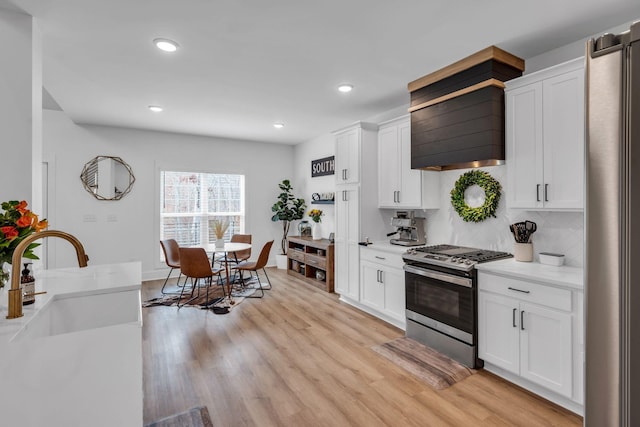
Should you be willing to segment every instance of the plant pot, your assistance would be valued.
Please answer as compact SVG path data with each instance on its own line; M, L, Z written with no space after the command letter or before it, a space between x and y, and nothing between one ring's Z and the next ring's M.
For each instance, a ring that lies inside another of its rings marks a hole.
M287 256L282 254L277 254L276 257L276 265L278 269L287 269Z
M215 247L218 248L224 248L225 243L224 239L217 239L215 242Z

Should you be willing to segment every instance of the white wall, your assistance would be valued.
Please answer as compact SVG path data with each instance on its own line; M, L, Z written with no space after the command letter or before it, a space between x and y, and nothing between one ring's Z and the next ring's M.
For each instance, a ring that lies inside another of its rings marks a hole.
M580 57L585 55L586 49L586 43L589 39L597 37L605 33L619 34L629 30L631 24L636 21L640 20L640 17L620 25L613 28L603 29L595 32L590 36L552 50L531 58L526 59L526 67L525 74L527 74Z
M41 68L34 61L39 62L40 53L38 40L34 40L34 25L32 17L18 13L0 9L0 40L7 41L2 52L2 65L0 69L0 137L2 151L0 155L0 201L26 199L37 214L39 213L40 201L32 198L32 164L40 159L41 144L39 140L34 142L32 136L34 128L38 128L41 124L37 116L33 117L34 90L41 93Z
M92 265L141 259L144 279L158 278L166 274L160 254L159 237L159 169L246 174L246 232L253 235L255 258L264 242L274 239L274 249L282 236L280 224L271 222L271 207L278 193L277 183L293 175L293 146L251 142L99 126L79 126L70 121L63 111L44 110L44 157L50 164L50 203L49 210L50 228L63 230L75 235L84 243ZM119 201L98 201L83 189L79 176L84 164L97 155L119 156L131 166L136 178L132 191ZM76 261L70 245L51 239L52 251L49 268L75 265Z
M295 158L294 163L294 175L292 180L296 196L304 198L307 204L307 213L314 208L322 210L323 214L321 222L322 237L328 238L330 233L335 231L335 205L327 204L322 204L316 205L312 204L312 193L318 193L335 192L335 175L329 175L311 178L311 161L335 155L335 140L331 134L327 134L302 144L295 146L294 154ZM292 226L291 235L298 235L297 227L298 221ZM305 219L312 223L314 222L305 214Z
M489 218L479 223L465 222L456 212L450 202L450 193L459 177L470 169L465 169L440 172L440 185L441 209L422 212L419 216L427 217L427 240L428 244L446 243L508 252L513 253L514 238L508 226L518 221L531 220L537 224L537 231L533 234L534 260L540 252L565 253L565 264L575 266L583 266L583 237L584 221L582 212L552 212L528 211L507 208L506 193L509 184L507 180L507 165L491 167L480 168L488 173L501 184L503 190L496 214L496 218Z

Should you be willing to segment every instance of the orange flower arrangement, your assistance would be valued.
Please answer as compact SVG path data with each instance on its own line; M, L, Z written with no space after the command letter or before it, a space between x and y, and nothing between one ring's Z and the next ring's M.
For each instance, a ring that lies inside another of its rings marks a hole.
M47 220L39 220L37 215L27 209L27 201L9 201L1 203L1 207L5 212L0 215L0 268L5 261L10 264L16 246L25 238L35 232L39 232L48 226ZM24 252L23 257L30 259L39 259L32 251L41 244L32 242Z

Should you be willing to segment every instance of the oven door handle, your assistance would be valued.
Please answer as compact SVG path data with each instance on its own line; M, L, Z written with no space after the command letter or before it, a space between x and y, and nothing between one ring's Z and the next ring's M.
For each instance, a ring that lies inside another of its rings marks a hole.
M472 279L451 275L431 270L427 270L410 265L405 265L404 270L409 273L415 274L444 282L466 287L471 288L473 287L472 283Z

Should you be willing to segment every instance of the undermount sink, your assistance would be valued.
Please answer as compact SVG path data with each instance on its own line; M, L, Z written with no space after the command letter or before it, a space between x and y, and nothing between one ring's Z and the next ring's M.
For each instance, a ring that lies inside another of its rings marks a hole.
M130 323L140 325L142 320L140 294L139 290L129 290L116 292L80 294L68 295L70 294L55 295L19 330L11 341L16 341L24 339L31 339L70 333Z

